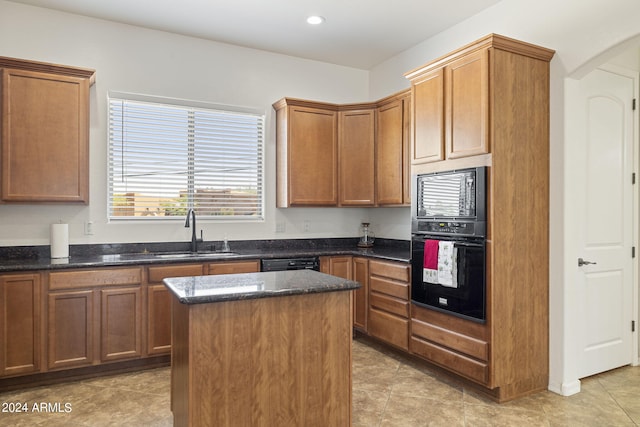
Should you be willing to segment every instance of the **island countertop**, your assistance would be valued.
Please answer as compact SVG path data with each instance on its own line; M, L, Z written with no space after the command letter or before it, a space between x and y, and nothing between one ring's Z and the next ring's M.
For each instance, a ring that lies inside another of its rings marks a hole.
M165 278L164 283L182 304L196 304L292 295L351 290L359 288L361 284L357 282L311 270L294 270L286 271L232 274Z

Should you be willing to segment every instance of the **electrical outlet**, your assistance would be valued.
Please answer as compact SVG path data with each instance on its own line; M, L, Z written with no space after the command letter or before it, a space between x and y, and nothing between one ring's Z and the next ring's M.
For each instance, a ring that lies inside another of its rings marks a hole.
M86 221L84 224L84 234L87 235L94 235L93 224L93 222L91 221Z
M283 221L277 221L275 225L275 232L278 233L285 233L286 231L286 223Z
M306 232L310 232L311 227L310 222L310 220L304 220L303 225L303 231Z

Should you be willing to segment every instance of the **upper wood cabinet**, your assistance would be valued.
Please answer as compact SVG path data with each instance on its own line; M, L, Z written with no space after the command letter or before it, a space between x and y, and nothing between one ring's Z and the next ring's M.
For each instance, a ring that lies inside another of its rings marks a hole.
M277 207L314 206L357 206L410 205L409 174L410 90L408 90L375 102L356 104L333 104L286 98L272 104L276 112L277 132Z
M0 92L2 117L0 138L1 154L1 190L0 197L3 202L59 202L88 203L89 183L88 175L89 149L89 88L93 81L94 71L43 63L0 57L1 88Z
M412 91L414 102L413 112L412 163L417 164L488 153L490 148L488 135L489 123L489 47L484 47L480 50L463 54L447 61L436 61L436 65L424 67L406 74L412 80Z
M339 131L339 204L343 206L370 206L375 205L375 109L369 108L346 111L340 111L338 127Z
M489 152L488 133L488 123L489 107L488 88L489 84L488 77L488 59L489 53L488 49L484 49L465 56L445 67L445 98L445 149L447 158L455 158L481 154Z
M376 200L378 205L410 205L409 145L410 125L410 95L408 91L380 101L377 108L376 138Z
M277 207L312 206L335 206L338 202L338 134L337 129L338 115L336 110L327 105L288 98L275 103L277 130Z
M437 69L433 71L412 79L412 113L413 127L411 149L411 160L413 164L439 161L444 159L444 69Z

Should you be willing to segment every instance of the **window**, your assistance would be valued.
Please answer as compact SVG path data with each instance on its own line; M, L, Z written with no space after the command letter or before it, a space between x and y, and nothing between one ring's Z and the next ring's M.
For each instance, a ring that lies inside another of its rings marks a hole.
M211 219L263 220L263 137L264 115L236 108L212 106L207 104L111 93L109 100L109 172L108 213L110 220L127 219L168 219L186 216L188 209L193 208L198 215Z

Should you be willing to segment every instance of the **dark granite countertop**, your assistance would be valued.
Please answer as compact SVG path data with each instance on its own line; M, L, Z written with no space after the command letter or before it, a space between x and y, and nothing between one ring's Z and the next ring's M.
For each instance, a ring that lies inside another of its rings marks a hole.
M226 253L215 250L221 246L221 242L206 242L200 245L201 252L194 254L189 253L187 243L108 244L90 245L71 245L69 259L50 259L49 246L23 247L0 247L0 272L29 271L135 265L225 261L257 259L349 255L367 257L400 262L410 262L410 242L402 240L378 239L373 248L357 248L357 238L338 238L334 239L300 239L282 240L230 241L231 252Z
M168 278L163 282L182 304L210 303L237 300L287 296L304 294L351 290L361 287L357 282L310 270L296 270L292 271L285 271L218 275Z

